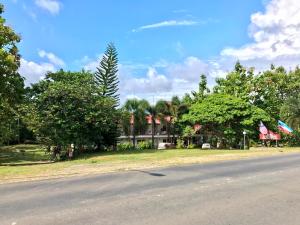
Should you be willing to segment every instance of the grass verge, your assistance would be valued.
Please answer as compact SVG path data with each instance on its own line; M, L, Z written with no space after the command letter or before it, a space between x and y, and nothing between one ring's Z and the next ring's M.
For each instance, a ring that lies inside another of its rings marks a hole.
M111 152L83 155L75 160L47 164L24 166L0 166L0 183L4 183L21 181L45 179L69 176L94 174L139 169L145 169L186 164L214 162L227 160L244 159L253 157L277 155L292 153L300 153L300 148L254 148L250 150L209 150L191 149L161 150L154 150L122 152ZM18 145L0 148L0 163L15 162L41 162L48 159L42 147L37 145Z

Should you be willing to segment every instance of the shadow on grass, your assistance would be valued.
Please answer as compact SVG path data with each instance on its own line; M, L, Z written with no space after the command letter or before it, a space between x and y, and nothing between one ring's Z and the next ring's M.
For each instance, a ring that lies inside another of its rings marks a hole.
M17 165L26 165L37 164L39 163L44 164L45 162L49 162L49 155L45 154L45 152L41 146L35 145L13 145L15 146L10 146L0 147L0 165L10 165L8 164Z

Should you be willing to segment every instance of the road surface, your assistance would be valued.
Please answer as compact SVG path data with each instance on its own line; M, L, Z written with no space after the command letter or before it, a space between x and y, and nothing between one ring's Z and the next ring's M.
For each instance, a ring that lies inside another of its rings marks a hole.
M87 225L100 224L105 225L116 224L141 225L145 224L164 225L173 224L184 225L188 224L209 225L300 225L300 153L273 157L223 162L208 164L184 166L145 171L132 171L102 175L59 179L43 181L0 185L0 225L66 225Z

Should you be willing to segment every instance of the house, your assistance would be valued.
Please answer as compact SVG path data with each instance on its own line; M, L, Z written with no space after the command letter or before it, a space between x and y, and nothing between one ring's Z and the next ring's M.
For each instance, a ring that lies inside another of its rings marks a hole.
M166 116L163 121L159 118L155 118L155 130L154 134L155 146L157 147L159 143L172 143L176 144L178 138L177 134L173 135L172 131L168 136L167 128L168 130L168 124L171 120L171 116ZM147 125L145 130L141 133L135 136L135 144L142 142L152 141L152 117L153 116L149 115L145 117L146 123ZM202 135L200 131L202 126L198 124L194 124L194 129L196 133L192 138L192 143L196 145L201 146L205 139L204 138L203 133ZM133 142L133 137L132 133L134 120L133 116L131 116L130 123L130 135L129 136L124 133L123 129L122 129L120 138L119 139L120 142Z
M178 135L176 135L170 134L168 137L167 126L168 122L170 122L171 118L170 116L166 116L162 122L160 118L155 118L155 131L154 135L155 145L157 147L159 143L175 143L177 138L178 138ZM136 143L148 141L151 142L152 140L152 117L153 116L149 115L145 117L146 123L147 125L145 131L135 136L135 139ZM119 138L120 143L121 142L132 142L133 140L133 135L126 135L122 129L121 135ZM133 115L130 120L130 133L132 134L134 120Z

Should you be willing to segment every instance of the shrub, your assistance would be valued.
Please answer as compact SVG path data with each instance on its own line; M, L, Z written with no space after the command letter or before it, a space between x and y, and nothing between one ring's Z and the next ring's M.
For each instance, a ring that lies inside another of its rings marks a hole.
M296 147L300 146L300 132L296 130L295 129L291 136L290 135L282 134L283 138L282 139L283 144L284 142L290 147Z
M177 141L176 148L179 149L183 149L184 147L184 143L182 139L178 139Z
M195 147L195 145L193 144L191 144L186 147L189 149L194 149Z
M259 144L255 141L251 139L249 142L250 147L257 147L258 145Z
M152 147L152 146L151 142L147 141L146 142L142 141L141 143L140 141L137 145L137 149L142 150L151 149Z
M132 148L134 148L132 143L128 142L123 142L125 143L119 143L117 146L117 150L120 151L129 151L134 149Z

